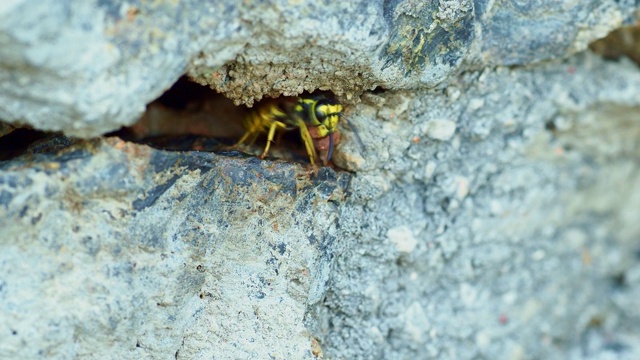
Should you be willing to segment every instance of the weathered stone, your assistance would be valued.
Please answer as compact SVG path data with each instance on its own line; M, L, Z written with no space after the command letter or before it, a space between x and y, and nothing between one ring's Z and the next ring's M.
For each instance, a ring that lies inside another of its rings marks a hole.
M0 123L0 137L1 137L10 133L14 130L16 128L8 124L1 122Z
M112 139L86 142L59 135L31 145L20 158L0 163L0 358L313 358L321 355L335 359L406 358L499 359L503 358L640 359L640 269L640 179L639 164L640 71L625 58L612 63L587 52L558 61L631 18L638 7L633 1L444 1L258 2L240 7L235 3L143 2L139 8L125 2L35 1L17 0L0 4L0 76L0 119L90 137L133 122L146 105L185 72L242 103L262 97L325 88L354 103L359 92L379 85L358 104L345 103L343 138L334 155L335 163L352 173L243 156L238 153L168 152ZM429 137L434 118L452 122L456 129Z
M239 5L234 1L209 3L193 0L174 2L143 2L139 4L116 0L95 2L76 0L53 1L13 0L0 5L0 96L0 119L10 123L27 124L43 130L63 131L68 135L87 137L99 135L133 123L142 113L146 104L157 97L185 72L199 83L210 85L237 102L250 104L264 96L296 95L306 90L331 90L343 100L351 100L372 88L401 89L432 87L462 71L490 65L521 65L565 56L586 48L588 44L625 23L633 23L638 5L632 1L599 0L525 1L377 1L362 0L328 4L311 0L295 2L280 0Z
M634 302L640 292L636 275L639 259L640 172L638 166L640 135L640 73L630 61L607 62L587 53L562 62L521 69L497 69L468 74L454 85L464 90L453 103L446 92L415 92L404 115L383 119L372 117L376 107L365 103L356 106L348 119L359 129L367 148L362 152L356 142L345 141L335 156L338 163L348 167L354 164L342 161L344 153L359 152L364 160L352 182L352 202L348 202L341 217L344 245L332 275L325 302L316 311L321 315L315 331L325 353L337 358L577 358L600 358L611 356L631 359L640 355L637 339L640 323ZM418 137L433 118L440 117L457 119L456 135L447 143ZM571 125L560 130L548 125L560 116ZM398 96L390 92L375 95L384 99ZM590 349L579 352L585 342Z
M311 354L311 336L303 323L306 307L321 300L334 251L339 215L349 177L326 168L313 173L303 171L300 166L278 162L264 162L254 158L228 158L205 153L168 153L112 139L73 146L58 155L47 154L3 164L0 169L0 300L0 341L3 356L14 358L72 358L86 356L101 358L181 357L249 358L301 358Z

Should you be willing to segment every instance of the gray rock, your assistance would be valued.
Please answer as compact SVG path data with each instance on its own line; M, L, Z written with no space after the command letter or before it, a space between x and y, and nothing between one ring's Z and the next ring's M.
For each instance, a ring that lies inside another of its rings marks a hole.
M357 106L350 117L368 148L357 156L348 153L361 151L356 143L347 141L335 157L337 162L358 172L352 181L352 199L340 219L347 239L333 271L324 304L318 310L322 317L315 331L326 352L336 358L432 358L471 359L556 358L595 359L610 356L632 359L640 355L637 307L637 282L640 199L638 161L640 138L640 75L635 64L607 62L586 53L566 61L522 69L499 69L468 73L458 81L448 84L448 91L421 91L411 94L379 93L379 104L397 103L398 96L411 98L405 111L398 117L375 118L376 106L370 102ZM456 119L456 134L445 143L420 136L433 118ZM563 121L562 129L552 124Z
M204 153L168 153L112 139L73 146L60 155L44 154L3 164L0 170L0 300L0 355L4 358L145 358L197 358L296 358L311 357L311 335L303 323L306 307L322 299L338 233L336 226L349 176L324 168L313 174L304 171L296 164L262 162L256 158L222 157Z
M364 94L361 104L346 104L345 117L363 140L364 150L346 126L334 162L348 171L304 168L298 164L242 156L236 153L168 152L112 138L80 141L58 136L30 146L22 157L0 163L0 358L266 358L399 359L410 358L493 359L566 358L575 359L640 358L640 244L640 173L637 169L640 139L640 71L627 60L610 62L588 53L568 56L632 17L638 6L631 1L493 1L419 2L407 1L322 3L278 1L243 6L193 1L144 3L138 8L124 2L15 1L0 4L0 68L0 114L2 120L88 137L132 123L148 103L184 73L247 104L266 95L297 94L303 90L329 89L345 100L377 85L388 89Z
M27 124L43 130L63 131L69 135L84 137L96 136L135 122L149 102L156 98L185 72L196 81L213 87L239 103L251 104L264 96L296 95L305 90L331 90L344 100L353 100L365 91L377 87L400 89L434 86L460 71L498 65L519 65L566 56L586 47L588 43L625 23L632 23L637 6L633 1L598 0L518 2L470 1L350 1L330 6L316 1L295 2L280 0L238 6L235 1L210 3L193 0L174 2L144 2L137 5L123 1L88 2L79 0L49 1L16 0L0 4L0 119L10 123Z
M587 53L564 62L523 69L500 69L471 73L450 85L464 90L457 92L378 93L378 99L351 108L348 119L358 128L367 148L363 151L346 131L335 161L358 172L352 175L324 168L313 174L288 163L194 152L163 152L113 139L74 144L54 139L51 148L39 145L30 156L4 163L0 168L0 247L0 317L3 358L53 357L182 358L312 358L321 352L329 358L606 358L613 356L632 359L638 357L638 255L640 180L637 164L640 75L633 64L606 62ZM445 114L456 121L456 135L448 142L413 138L431 118ZM398 117L376 117L376 107L382 103L389 115L395 107Z

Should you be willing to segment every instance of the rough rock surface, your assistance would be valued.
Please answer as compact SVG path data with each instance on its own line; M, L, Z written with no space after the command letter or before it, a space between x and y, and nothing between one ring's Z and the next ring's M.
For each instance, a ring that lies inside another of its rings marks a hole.
M298 165L194 152L170 153L113 140L77 145L56 154L38 154L4 163L0 170L0 216L3 233L0 256L2 356L14 357L163 357L169 354L182 358L311 358L320 351L331 359L432 357L464 359L479 358L635 358L639 355L640 227L637 221L640 192L639 152L640 74L630 62L610 63L591 55L582 55L567 61L525 69L499 69L470 73L443 91L374 93L347 114L367 145L365 152L354 142L345 141L336 156L340 164L358 171L354 176L324 168L314 175ZM431 120L455 122L456 134L447 141L429 139Z
M406 1L322 3L275 1L242 7L194 1L144 3L16 0L0 4L0 66L11 71L0 71L0 119L83 136L95 135L134 121L145 105L185 72L245 103L262 96L326 87L347 98L377 84L392 89L363 93L359 104L346 105L345 116L359 132L365 146L363 150L346 127L334 161L350 173L324 168L314 172L298 164L220 153L162 151L112 138L84 142L60 137L30 149L25 156L0 163L0 358L155 358L394 359L417 358L462 359L640 359L640 70L628 60L608 61L589 53L567 56L630 19L637 6L633 1L537 1L448 1Z
M368 145L362 154L355 142L347 142L337 156L343 166L359 170L352 181L352 198L340 219L346 240L335 264L315 332L328 353L338 358L538 359L557 358L636 358L640 355L639 272L640 266L640 167L640 71L631 62L612 63L586 53L563 62L522 69L496 69L467 74L441 91L372 94L348 116ZM448 142L430 139L432 121L456 123L456 134Z
M326 168L314 173L304 172L299 165L265 162L252 158L221 157L205 153L170 153L113 140L75 145L58 155L41 155L4 164L0 170L0 227L3 233L0 243L0 356L4 358L168 358L267 358L271 356L282 359L311 357L311 335L302 322L308 305L321 300L334 252L332 248L337 236L336 221L349 177Z
M150 101L157 97L185 72L198 81L212 86L238 102L250 104L264 96L296 95L305 90L328 89L347 100L379 85L388 89L402 89L436 85L450 76L467 69L477 69L489 65L521 65L564 56L586 48L588 44L625 23L631 23L638 6L633 0L488 1L457 0L453 1L367 0L349 1L333 4L315 1L276 0L265 2L206 2L195 0L149 2L62 0L13 0L0 3L0 119L83 137L96 136L133 123Z

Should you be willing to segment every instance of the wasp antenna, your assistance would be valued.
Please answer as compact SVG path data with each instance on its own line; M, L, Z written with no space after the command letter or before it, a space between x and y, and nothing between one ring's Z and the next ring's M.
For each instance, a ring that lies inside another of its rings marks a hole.
M334 133L330 133L329 136L329 148L326 161L329 162L332 156L334 145Z
M356 128L348 119L344 119L346 123L355 136L360 146L361 146L362 150L366 150L365 146Z

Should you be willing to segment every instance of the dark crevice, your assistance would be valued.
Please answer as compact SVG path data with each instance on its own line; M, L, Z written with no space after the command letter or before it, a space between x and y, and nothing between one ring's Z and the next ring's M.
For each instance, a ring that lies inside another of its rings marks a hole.
M617 61L624 57L629 58L637 64L640 64L640 25L622 27L612 32L605 37L594 42L589 45L591 51L607 59Z
M225 154L232 150L246 152L251 156L259 155L266 145L266 134L258 137L252 144L250 140L243 146L235 146L244 133L243 120L248 114L261 106L265 106L284 101L291 101L292 97L283 97L276 99L267 99L254 105L253 109L241 105L237 106L230 100L213 90L182 77L167 91L156 100L147 105L147 109L139 121L133 125L107 135L119 137L127 141L145 144L159 149L173 151L188 151L192 150L214 152ZM304 163L309 161L298 129L292 128L277 135L272 143L268 157Z
M626 277L624 272L613 275L610 279L613 287L613 288L618 290L622 290L627 287L626 281Z
M58 134L54 133L35 130L28 128L16 128L5 135L0 137L0 161L8 160L26 154L44 153L59 150L60 147L55 146L55 140L52 145L49 140L57 139L61 142L71 141L69 139ZM63 141L62 138L67 139Z
M199 151L238 155L238 151L243 152L250 156L258 156L265 148L267 139L266 132L257 136L253 142L250 138L241 146L236 145L245 132L243 121L253 111L260 110L272 115L278 111L286 116L278 120L287 124L287 131L279 131L272 142L267 157L308 164L309 158L295 120L302 114L303 109L297 111L298 97L282 97L275 99L267 99L257 104L251 109L244 106L236 106L232 101L208 87L196 83L183 76L168 90L158 98L147 105L146 110L137 122L132 125L104 135L108 137L117 137L125 141L143 144L159 149L171 151ZM45 153L58 151L78 141L60 134L15 127L5 124L0 129L0 160L6 160L25 154ZM328 137L322 138L316 135L311 146L316 148L319 166L326 157L329 141ZM331 92L315 92L299 95L317 102L337 102ZM266 128L273 120L260 116ZM334 145L339 144L339 130L334 141ZM310 132L318 128L307 125ZM303 114L319 114L312 110ZM377 88L374 92L383 92L383 88Z
M168 90L157 99L147 105L146 111L136 123L106 135L119 137L124 140L148 145L160 149L174 151L187 151L191 150L208 151L217 151L234 144L243 133L242 119L249 110L242 106L235 106L233 102L208 87L200 85L182 77Z

